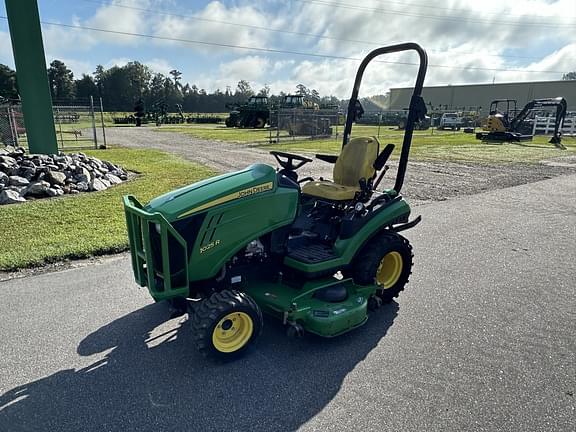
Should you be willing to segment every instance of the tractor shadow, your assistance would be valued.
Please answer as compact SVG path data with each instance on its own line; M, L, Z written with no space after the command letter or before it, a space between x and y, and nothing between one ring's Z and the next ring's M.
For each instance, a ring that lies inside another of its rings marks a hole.
M147 431L294 430L319 413L338 393L345 378L378 344L391 326L398 312L398 304L392 303L373 313L365 326L333 340L311 336L296 340L287 339L280 323L266 319L264 332L256 347L240 360L225 364L217 364L204 358L193 348L188 321L184 317L166 322L167 310L159 304L150 305L124 316L97 330L83 339L76 350L81 357L98 355L98 360L83 369L65 369L47 377L13 389L0 396L0 431Z

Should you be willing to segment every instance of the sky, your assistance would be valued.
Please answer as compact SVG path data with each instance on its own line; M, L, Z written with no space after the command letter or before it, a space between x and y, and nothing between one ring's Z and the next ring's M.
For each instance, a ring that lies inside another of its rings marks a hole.
M300 83L325 95L346 98L350 95L356 70L362 58L374 48L401 42L417 42L428 52L430 65L424 85L559 80L564 73L576 70L576 0L451 0L437 1L415 0L218 0L38 0L47 64L55 58L64 61L77 78L93 72L98 64L109 67L137 60L164 74L173 69L181 70L183 80L211 92L217 89L235 88L238 81L245 78L256 92L265 85L269 85L273 93L294 91ZM380 57L367 68L360 96L384 94L391 88L413 86L418 60L414 53L402 53ZM0 22L0 62L14 67L7 20L2 18ZM0 2L0 16L6 17L4 2Z

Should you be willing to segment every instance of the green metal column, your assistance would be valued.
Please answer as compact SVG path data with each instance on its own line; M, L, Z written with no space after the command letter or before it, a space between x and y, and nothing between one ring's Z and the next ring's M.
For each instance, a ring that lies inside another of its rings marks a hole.
M33 0L5 0L16 69L18 86L21 98L28 143L30 153L40 153L49 154L58 152L52 109L52 104L46 68L45 57L37 1Z

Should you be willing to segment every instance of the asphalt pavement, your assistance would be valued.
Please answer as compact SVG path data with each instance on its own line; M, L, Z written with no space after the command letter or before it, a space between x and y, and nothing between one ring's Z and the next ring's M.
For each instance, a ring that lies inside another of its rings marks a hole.
M418 206L413 213L424 216L421 225L405 233L414 245L415 265L410 284L397 301L375 312L364 327L330 341L308 336L300 340L287 340L281 325L268 319L257 348L241 360L221 366L201 357L193 347L187 318L169 320L165 305L151 303L146 293L134 284L127 255L110 258L99 264L0 282L0 432L41 431L286 431L290 430L319 431L572 431L576 429L576 179L574 175Z

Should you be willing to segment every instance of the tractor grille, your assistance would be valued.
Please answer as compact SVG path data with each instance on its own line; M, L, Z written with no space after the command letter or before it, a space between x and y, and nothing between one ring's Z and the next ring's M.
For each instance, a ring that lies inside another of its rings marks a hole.
M133 269L136 281L142 286L147 286L152 296L157 300L171 298L188 294L188 244L181 234L159 213L151 213L143 209L142 205L133 196L124 196L124 204Z

